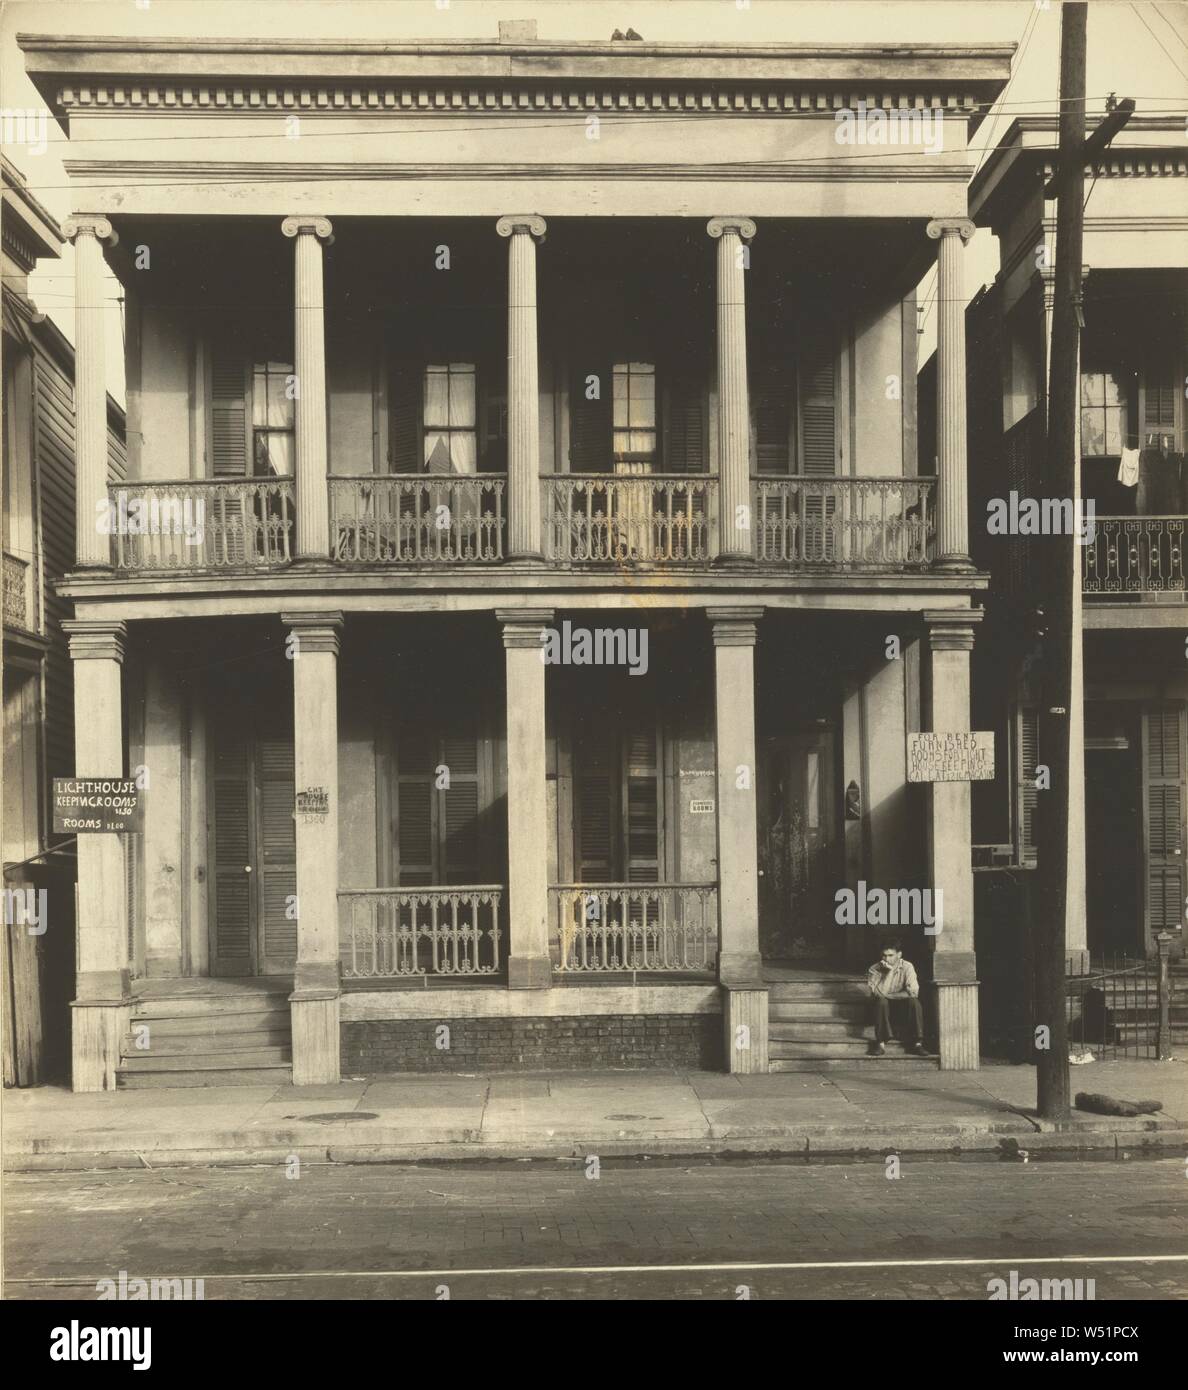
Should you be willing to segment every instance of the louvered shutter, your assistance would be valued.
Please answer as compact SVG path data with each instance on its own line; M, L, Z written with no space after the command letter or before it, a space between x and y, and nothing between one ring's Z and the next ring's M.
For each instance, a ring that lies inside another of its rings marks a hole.
M570 431L569 466L572 474L610 472L612 468L613 396L613 373L609 362L592 360L576 366L570 384ZM597 377L600 395L598 400L587 400L587 379L590 375Z
M248 744L240 737L224 728L221 736L217 735L212 748L213 876L213 913L214 921L212 974L219 976L251 974L252 968L251 938L252 930L252 875L244 870L251 864L250 800L250 764Z
M1170 704L1152 706L1144 711L1144 808L1147 857L1146 930L1150 933L1182 927L1185 908L1186 879L1184 849L1184 755L1181 706Z
M1163 363L1145 370L1143 380L1143 417L1142 428L1144 436L1148 433L1173 434L1175 425L1175 385L1171 369Z
M258 778L258 817L260 844L258 860L260 913L262 926L258 974L283 974L293 970L297 956L297 919L289 913L290 901L296 896L295 794L294 747L291 739L260 740L257 746Z
M400 887L430 886L435 883L433 816L433 779L435 747L424 728L406 725L397 739L396 843L398 860L397 882Z
M755 371L751 394L753 457L755 471L762 475L787 475L793 471L795 457L794 432L796 393L795 367L791 361L769 360Z
M625 800L624 821L626 881L637 883L657 882L659 878L659 810L655 729L634 729L623 739L624 759L623 787Z
M390 382L389 455L389 472L399 474L424 472L420 446L423 406L423 364L415 359L403 358L394 363Z
M799 364L799 397L800 449L799 472L808 477L833 477L837 470L836 408L837 371L834 348L830 342L810 346L801 357Z
M250 416L249 401L249 364L241 351L230 345L220 345L213 348L211 364L211 434L209 456L210 473L214 477L245 477L251 473L248 434Z
M704 473L707 468L706 425L705 411L706 401L703 378L694 372L668 376L664 389L664 471L675 473Z
M1017 835L1018 843L1024 862L1035 862L1037 853L1036 812L1039 794L1035 784L1038 761L1038 712L1031 707L1018 710L1018 744Z
M479 815L480 795L477 741L472 737L444 739L441 746L441 763L449 769L450 785L438 791L440 860L444 884L473 884L483 880L480 870Z

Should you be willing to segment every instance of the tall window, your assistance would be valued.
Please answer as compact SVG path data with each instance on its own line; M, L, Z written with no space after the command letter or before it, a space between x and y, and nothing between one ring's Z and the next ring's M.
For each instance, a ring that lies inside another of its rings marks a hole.
M1127 440L1127 402L1125 386L1120 378L1111 372L1086 372L1081 374L1081 452L1085 457L1118 456Z
M425 370L423 406L423 456L425 471L432 474L475 474L477 464L477 393L475 363L451 363L446 365L429 365Z
M295 403L286 387L295 374L292 364L268 360L254 364L252 384L253 471L256 476L292 476L294 472L295 444Z
M656 386L655 365L650 363L628 362L613 364L613 449L616 463L625 462L652 463L656 455L657 441Z

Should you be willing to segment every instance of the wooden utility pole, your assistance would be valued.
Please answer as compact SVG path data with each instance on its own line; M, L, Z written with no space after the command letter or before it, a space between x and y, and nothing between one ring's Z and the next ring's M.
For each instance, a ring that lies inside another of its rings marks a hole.
M1050 781L1037 800L1038 911L1034 917L1035 1026L1047 1028L1046 1047L1037 1039L1037 1112L1042 1119L1067 1124L1071 1113L1065 985L1069 807L1071 794L1083 795L1083 789L1070 787L1069 715L1072 698L1074 584L1079 582L1075 533L1044 537L1044 630L1038 739L1040 761L1049 769ZM1073 501L1074 516L1079 516L1078 462L1076 456L1079 401L1079 324L1082 282L1087 4L1080 0L1062 5L1056 248L1044 495Z

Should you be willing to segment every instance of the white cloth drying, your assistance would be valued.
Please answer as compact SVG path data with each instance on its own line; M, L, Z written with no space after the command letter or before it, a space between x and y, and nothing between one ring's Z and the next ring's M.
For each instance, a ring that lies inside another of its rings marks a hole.
M1127 487L1133 487L1137 486L1139 475L1139 468L1140 450L1136 448L1124 448L1121 452L1121 459L1117 477L1118 482Z

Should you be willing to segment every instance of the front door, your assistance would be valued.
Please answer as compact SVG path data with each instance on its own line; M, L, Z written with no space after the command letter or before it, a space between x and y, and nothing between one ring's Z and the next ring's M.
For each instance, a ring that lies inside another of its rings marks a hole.
M835 789L834 731L820 729L765 738L759 768L760 947L765 960L795 960L823 964L837 956L842 936L835 926L833 892L839 880L837 861L840 840Z
M1168 702L1148 704L1143 713L1143 825L1146 868L1144 925L1147 951L1154 952L1156 933L1182 929L1188 878L1188 827L1185 812L1185 787L1188 735L1184 704Z
M292 735L274 731L270 737L229 717L212 722L208 795L212 881L210 898L211 974L217 976L288 975L294 972L297 952L294 753Z

